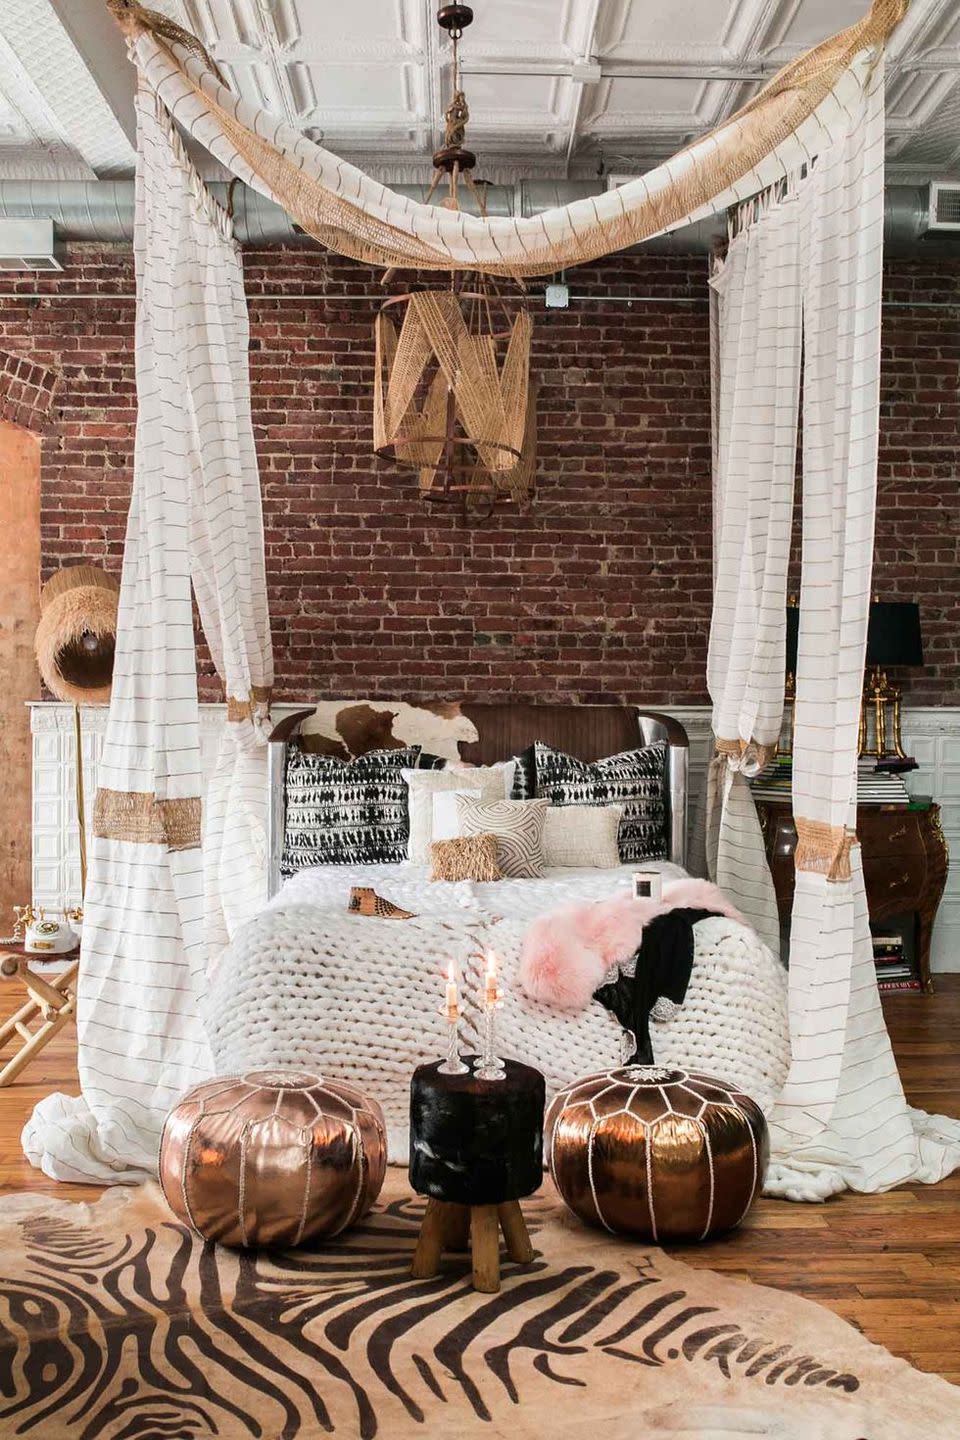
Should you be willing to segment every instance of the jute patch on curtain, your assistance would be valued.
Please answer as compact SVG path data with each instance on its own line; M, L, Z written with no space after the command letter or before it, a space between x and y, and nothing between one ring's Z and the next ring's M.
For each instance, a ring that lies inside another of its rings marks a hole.
M392 1175L375 1211L355 1230L320 1249L243 1254L205 1245L171 1219L155 1187L111 1193L91 1208L31 1195L4 1201L0 1235L0 1434L59 1440L155 1440L158 1436L317 1440L328 1435L406 1440L427 1435L552 1440L601 1434L608 1440L724 1439L829 1440L911 1440L960 1432L960 1391L875 1347L845 1322L808 1300L687 1266L659 1250L585 1229L561 1208L548 1188L524 1205L537 1254L529 1268L505 1264L502 1292L494 1297L472 1292L465 1263L454 1258L434 1281L413 1281L408 1272L424 1202L408 1194L404 1178Z

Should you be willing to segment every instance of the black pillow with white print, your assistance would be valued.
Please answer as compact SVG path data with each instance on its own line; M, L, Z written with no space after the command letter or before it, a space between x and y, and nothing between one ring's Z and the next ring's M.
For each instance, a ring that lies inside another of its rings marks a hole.
M408 790L403 770L443 768L445 761L414 746L372 751L348 761L311 753L292 745L288 750L286 768L286 826L281 871L284 879L309 866L394 863L406 860L409 834Z
M622 864L667 858L665 790L666 743L660 742L615 754L591 763L583 762L538 740L518 757L513 798L548 798L552 806L588 806L621 805L623 809L618 835L618 849Z

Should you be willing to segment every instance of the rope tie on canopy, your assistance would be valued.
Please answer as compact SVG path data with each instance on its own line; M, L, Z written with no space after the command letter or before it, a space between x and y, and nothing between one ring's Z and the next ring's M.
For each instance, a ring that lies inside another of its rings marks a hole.
M176 851L198 848L201 843L201 802L199 798L160 799L148 792L119 791L101 788L97 790L93 818L93 832L95 837L141 844L157 844Z
M859 843L856 833L843 826L836 826L798 816L794 816L798 840L795 855L795 869L799 871L824 875L829 882L842 882L851 880L850 853L852 846Z
M250 686L250 699L244 700L231 695L227 696L226 704L228 722L241 722L245 720L252 719L255 713L268 709L272 698L272 687Z
M777 751L777 743L765 743L754 740L732 739L725 739L718 737L715 742L715 753L718 758L725 759L729 768L739 772L749 778L756 776L771 762Z
M197 36L162 13L140 5L136 0L106 0L107 7L129 39L144 31L149 31L159 40L176 44L203 61L223 85L227 83L210 53Z

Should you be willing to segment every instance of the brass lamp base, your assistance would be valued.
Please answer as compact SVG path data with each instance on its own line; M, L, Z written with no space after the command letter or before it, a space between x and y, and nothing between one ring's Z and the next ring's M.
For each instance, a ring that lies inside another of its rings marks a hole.
M902 745L901 728L901 690L891 684L885 672L878 665L870 673L866 680L862 699L858 743L858 752L861 757L876 758L878 768L901 770L917 768L916 761L906 755Z

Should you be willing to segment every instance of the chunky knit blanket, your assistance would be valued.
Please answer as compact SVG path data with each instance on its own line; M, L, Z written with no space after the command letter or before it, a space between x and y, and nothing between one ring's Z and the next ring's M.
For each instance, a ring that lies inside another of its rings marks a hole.
M451 958L461 971L463 1051L479 1051L482 977L485 948L492 947L500 958L506 1000L497 1017L498 1051L537 1066L546 1076L548 1095L579 1077L621 1063L623 1031L610 1012L596 1002L573 1014L530 999L521 990L518 973L524 936L536 907L525 893L525 915L502 918L464 903L408 920L383 920L284 899L241 929L219 962L207 999L206 1021L219 1074L282 1065L313 1068L352 1081L381 1102L388 1122L391 1161L402 1163L407 1155L408 1093L412 1069L445 1053L448 1031L441 1011L444 977ZM790 1056L785 974L780 964L749 927L727 917L711 917L696 925L694 963L684 1006L654 1015L651 1029L655 1060L713 1074L739 1087L769 1111L785 1080Z

